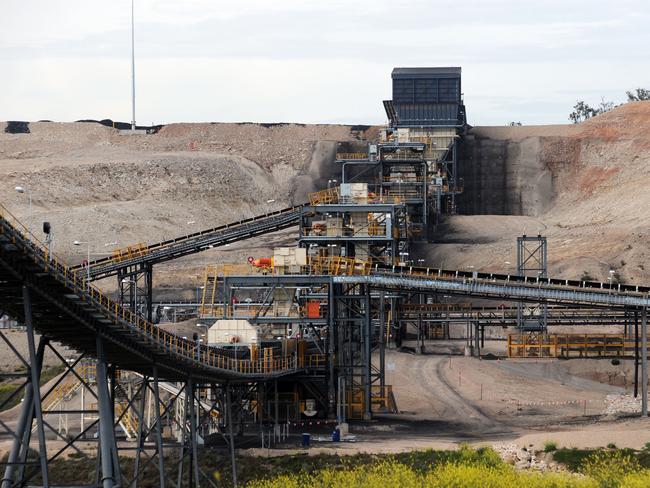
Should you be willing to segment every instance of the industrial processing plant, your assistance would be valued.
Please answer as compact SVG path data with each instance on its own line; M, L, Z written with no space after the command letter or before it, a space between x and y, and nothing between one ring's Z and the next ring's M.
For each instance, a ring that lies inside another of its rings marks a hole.
M502 440L542 430L550 423L595 421L623 397L632 404L631 416L647 416L647 312L650 288L640 280L623 280L614 264L606 263L603 277L579 261L580 274L558 264L553 255L593 243L569 236L557 217L540 224L545 212L559 211L549 203L562 189L564 157L588 146L586 131L605 118L650 111L641 101L586 122L585 128L547 129L471 127L472 106L465 108L461 67L397 67L391 72L392 99L382 101L388 123L383 126L204 125L197 136L189 124L152 125L133 134L109 121L78 123L102 151L158 151L156 158L88 169L93 189L88 195L68 183L80 170L63 165L47 177L66 189L58 204L37 174L26 185L17 166L5 178L17 198L30 197L15 208L9 200L0 205L0 316L7 316L0 335L19 366L7 373L21 386L3 399L2 428L2 487L50 485L51 466L63 452L96 453L96 486L136 486L139 479L155 477L163 487L171 472L182 486L215 485L199 466L202 453L227 450L236 481L235 449L307 449L335 445L374 447L379 443L428 446L427 442ZM62 146L66 124L45 123L8 124L0 144L15 152L26 138ZM261 158L272 149L274 162L257 166L242 155L233 163L205 162L208 153L254 154ZM68 217L79 198L97 199L91 212ZM40 389L40 379L53 362L61 369ZM594 188L614 174L606 168L589 180ZM251 150L260 133L279 143ZM183 167L167 160L174 151L182 152ZM302 166L295 170L287 161L298 153ZM92 232L71 234L85 220ZM125 471L121 455L133 460L134 468ZM213 178L208 167L224 172Z

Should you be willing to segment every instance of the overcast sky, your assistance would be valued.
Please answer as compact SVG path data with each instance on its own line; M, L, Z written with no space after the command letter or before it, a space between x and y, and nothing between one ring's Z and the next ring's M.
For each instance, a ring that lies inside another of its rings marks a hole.
M395 66L461 66L468 119L472 125L502 125L511 120L526 124L567 123L567 115L578 98L596 105L602 97L617 102L624 101L624 91L640 86L650 88L650 2L646 0L399 0L135 0L137 121L142 124L188 121L234 121L374 124L386 122L381 100L391 98L390 70ZM0 120L50 120L69 121L86 118L130 121L130 0L0 0Z

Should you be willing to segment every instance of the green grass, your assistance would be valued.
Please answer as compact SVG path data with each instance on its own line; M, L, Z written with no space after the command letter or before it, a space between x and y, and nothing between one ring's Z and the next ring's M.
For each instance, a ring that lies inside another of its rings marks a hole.
M10 383L2 383L0 386L0 405L8 398L12 395L11 394L20 386L18 384ZM21 399L22 395L18 394L10 401L4 407L4 409L8 409L13 407L19 403Z
M627 448L623 449L609 448L590 449L564 448L560 448L553 452L553 459L558 462L566 466L566 468L572 471L580 472L582 467L589 458L594 456L609 455L614 455L611 453L620 453L634 458L643 469L650 469L650 447L646 445L644 449L637 451Z
M41 386L62 373L66 368L62 365L58 365L53 367L47 368L42 371L40 381ZM11 382L6 382L0 383L0 405L23 383L13 381ZM19 404L23 396L22 392L18 394L9 402L3 407L3 410L7 410ZM24 367L19 370L24 372Z
M518 471L501 460L496 452L489 448L474 449L462 445L457 451L436 451L430 450L391 455L358 454L353 456L321 455L311 456L300 454L270 458L238 457L238 477L240 486L255 488L292 488L316 486L322 488L426 487L481 488L620 488L646 488L650 486L650 472L646 459L650 459L650 448L641 450L603 448L594 450L560 449L554 452L554 457L567 461L568 470L560 473L528 471ZM94 482L95 460L73 456L66 460L57 460L51 464L50 472L53 483L65 485ZM200 469L219 487L232 486L230 465L227 455L222 451L203 450L199 457ZM156 464L148 465L139 485L143 488L159 487ZM176 480L176 452L167 449L168 456L166 466L168 479ZM123 476L127 480L133 476L133 458L120 458ZM37 484L37 477L32 484Z
M382 488L386 487L417 488L425 487L438 488L473 488L477 487L492 488L514 487L521 488L558 488L562 487L597 488L598 484L594 480L566 473L562 474L551 473L519 472L510 466L487 467L463 463L444 463L433 467L425 473L420 473L405 465L392 460L388 460L368 467L359 467L344 471L339 471L328 469L318 471L314 473L303 473L296 475L282 476L252 482L245 485L252 488L295 488L311 486L339 488Z

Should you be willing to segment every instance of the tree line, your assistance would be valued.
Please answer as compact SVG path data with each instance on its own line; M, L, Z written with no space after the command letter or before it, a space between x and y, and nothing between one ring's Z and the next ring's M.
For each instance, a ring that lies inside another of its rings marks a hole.
M597 107L592 107L584 101L582 100L577 101L568 117L570 121L576 124L595 116L612 110L616 105L612 101L607 101L603 98ZM625 103L639 101L650 100L650 89L640 88L636 88L634 91L626 91L627 99Z

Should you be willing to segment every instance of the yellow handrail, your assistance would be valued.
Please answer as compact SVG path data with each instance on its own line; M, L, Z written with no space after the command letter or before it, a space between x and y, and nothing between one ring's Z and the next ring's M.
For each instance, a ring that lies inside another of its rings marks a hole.
M0 205L0 215L7 223L9 227L13 232L13 240L16 245L18 236L22 241L21 245L31 252L33 261L58 281L75 291L82 300L88 300L95 303L109 315L116 324L121 321L137 328L164 347L169 348L173 352L220 369L227 369L240 373L246 373L263 370L255 367L260 365L260 361L243 360L233 362L231 358L216 354L207 346L196 343L159 329L152 323L130 310L126 309L112 300L89 282L84 273L78 273L60 259L53 256L48 256L45 245L33 236L23 224L7 210L4 206ZM276 373L296 370L295 358L287 356L287 361L273 363L268 367L263 368L265 373ZM4 228L0 225L0 233L4 232Z

